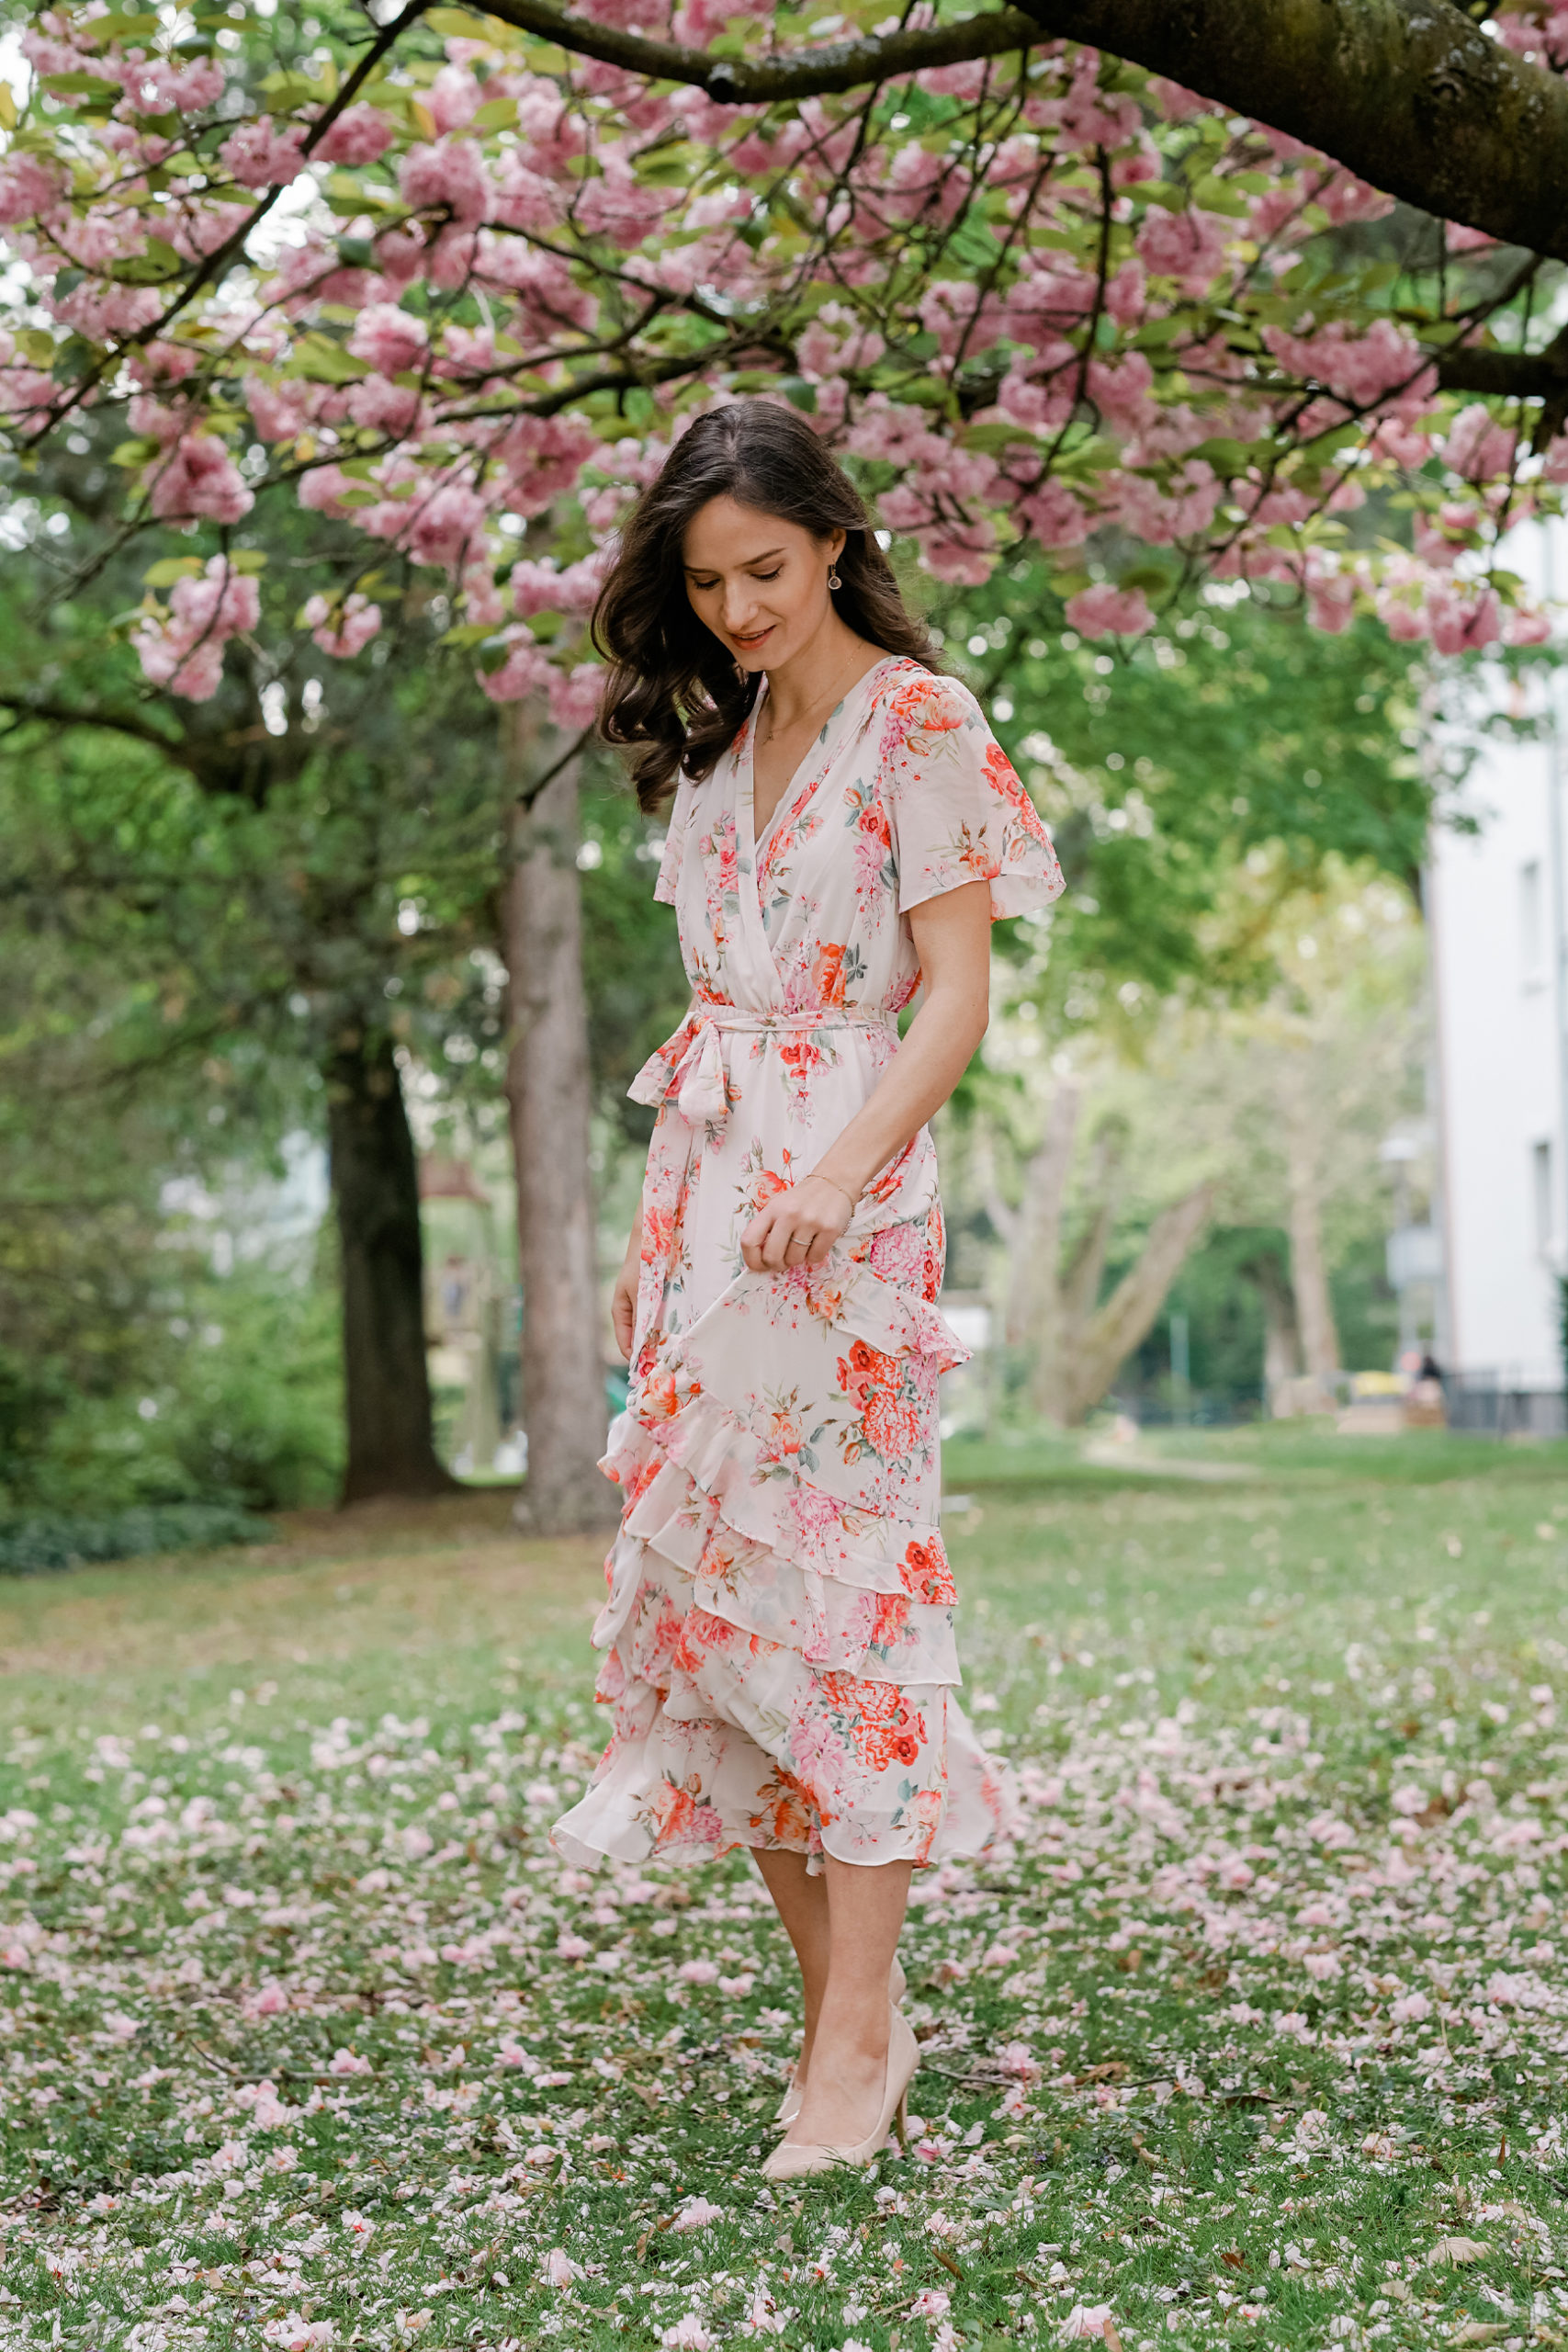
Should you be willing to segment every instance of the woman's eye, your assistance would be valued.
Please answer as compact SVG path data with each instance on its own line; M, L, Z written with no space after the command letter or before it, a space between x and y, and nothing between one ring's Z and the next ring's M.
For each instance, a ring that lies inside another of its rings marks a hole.
M770 582L779 577L782 566L772 571L751 575L754 579L761 582Z

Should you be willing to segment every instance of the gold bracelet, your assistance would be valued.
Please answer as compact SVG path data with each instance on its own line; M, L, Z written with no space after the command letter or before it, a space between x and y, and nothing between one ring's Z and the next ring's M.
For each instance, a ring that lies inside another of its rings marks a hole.
M852 1214L859 1204L859 1195L851 1192L836 1180L825 1177L818 1170L809 1171L810 1175L829 1183L831 1188L839 1191L849 1203Z

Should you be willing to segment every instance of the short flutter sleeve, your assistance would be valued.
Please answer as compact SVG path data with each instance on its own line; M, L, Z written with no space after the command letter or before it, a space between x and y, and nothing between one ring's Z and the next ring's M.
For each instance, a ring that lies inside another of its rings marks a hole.
M968 689L957 681L923 672L900 678L886 702L880 763L880 791L889 827L900 913L975 879L990 882L992 919L1016 916L1048 905L1065 888L1060 868L1043 821Z

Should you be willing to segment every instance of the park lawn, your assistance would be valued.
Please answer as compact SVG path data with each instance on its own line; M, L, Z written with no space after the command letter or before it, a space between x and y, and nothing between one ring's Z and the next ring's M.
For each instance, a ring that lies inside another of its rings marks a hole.
M585 1635L598 1593L597 1547L512 1537L503 1497L289 1523L277 1547L0 1584L5 2154L0 2343L91 2346L717 2345L750 2341L903 2352L1043 2342L1109 2315L1122 2346L1528 2343L1568 2336L1564 1849L1568 1846L1568 1482L1564 1452L1270 1431L1151 1440L1120 1466L1058 1450L952 1448L947 1466L970 1705L1018 1770L1023 1824L1012 1855L922 1874L906 1941L912 2018L924 2042L916 2153L843 2181L769 2191L756 2177L795 2029L783 1945L747 1860L574 1873L545 1844L598 1748Z

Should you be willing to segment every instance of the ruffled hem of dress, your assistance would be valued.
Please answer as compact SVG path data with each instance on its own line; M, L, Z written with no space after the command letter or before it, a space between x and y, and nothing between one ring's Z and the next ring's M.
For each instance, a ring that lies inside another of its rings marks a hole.
M607 1859L639 1867L653 1860L690 1863L708 1861L740 1848L804 1853L809 1876L821 1873L825 1856L856 1866L874 1866L902 1860L920 1869L998 1853L1017 1835L1016 1805L1004 1768L983 1747L954 1696L945 1692L946 1776L941 1801L874 1817L861 1803L851 1817L823 1822L799 1782L781 1781L759 1792L755 1767L761 1751L749 1734L722 1719L672 1717L661 1708L642 1737L612 1740L583 1798L551 1826L550 1844L569 1863L590 1868Z
M666 1414L629 1409L615 1419L600 1468L626 1493L620 1536L607 1561L609 1593L592 1633L596 1648L614 1649L632 1616L644 1585L645 1546L691 1579L691 1602L742 1633L795 1650L813 1668L896 1682L956 1682L960 1678L953 1633L953 1588L937 1524L852 1505L811 1479L750 1425L737 1405L695 1386ZM863 1263L852 1267L833 1294L830 1323L892 1357L920 1355L942 1372L967 1356L934 1306L907 1297ZM669 1382L644 1381L641 1395L679 1396L674 1378L689 1332L657 1367Z

